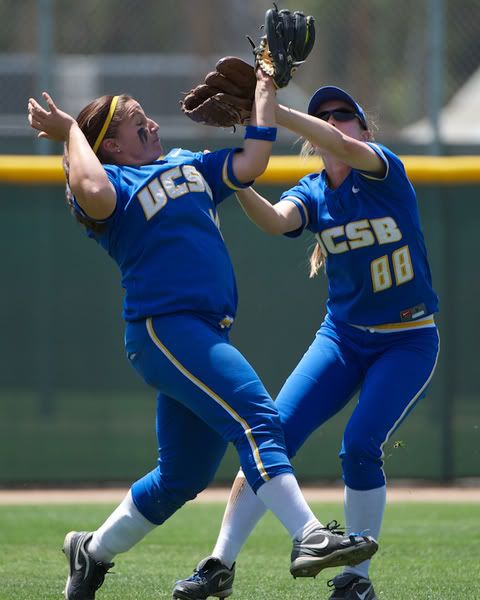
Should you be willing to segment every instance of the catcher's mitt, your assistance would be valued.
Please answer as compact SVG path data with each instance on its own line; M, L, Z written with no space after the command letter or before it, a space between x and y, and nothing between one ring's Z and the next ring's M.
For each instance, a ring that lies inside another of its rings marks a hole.
M256 84L255 68L238 57L228 56L219 60L216 65L215 70L207 74L203 84L198 85L187 93L180 103L182 111L190 118L196 122L219 127L230 127L243 124L249 120L254 97Z
M303 63L311 51L315 41L315 31L314 18L310 16L306 17L302 11L291 12L285 9L279 11L277 6L274 2L274 8L266 11L264 27L265 33L258 46L247 36L253 48L256 66L262 69L267 75L271 76L278 88L286 87L291 78L293 73L299 65Z

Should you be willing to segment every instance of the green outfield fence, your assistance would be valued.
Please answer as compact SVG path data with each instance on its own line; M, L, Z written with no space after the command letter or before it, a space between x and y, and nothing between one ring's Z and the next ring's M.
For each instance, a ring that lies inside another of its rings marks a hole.
M155 466L154 395L133 372L124 356L119 275L111 260L85 236L65 207L59 157L24 157L0 157L2 291L0 299L2 331L0 337L0 485L95 483L129 482ZM480 476L480 402L478 356L480 279L478 266L480 157L405 157L407 168L416 185L435 285L442 302L438 317L442 346L439 366L427 396L385 448L387 476L443 481ZM298 240L265 236L250 223L232 197L220 207L222 230L237 270L241 307L231 337L257 370L274 396L312 339L325 311L326 279L308 280L307 255L314 239L306 236ZM349 405L342 413L314 434L295 461L298 475L305 482L340 478L340 467L337 456L343 427L353 407ZM292 157L276 157L258 189L272 199L313 166ZM217 482L229 482L239 463L230 449L218 473Z

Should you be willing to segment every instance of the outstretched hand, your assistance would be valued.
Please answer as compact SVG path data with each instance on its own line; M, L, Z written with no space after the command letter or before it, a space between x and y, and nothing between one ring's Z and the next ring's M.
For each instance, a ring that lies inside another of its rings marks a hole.
M58 108L53 101L51 97L46 91L42 95L49 109L44 109L34 98L30 98L28 102L28 120L31 127L39 131L38 137L62 142L67 140L70 129L77 122L72 116Z

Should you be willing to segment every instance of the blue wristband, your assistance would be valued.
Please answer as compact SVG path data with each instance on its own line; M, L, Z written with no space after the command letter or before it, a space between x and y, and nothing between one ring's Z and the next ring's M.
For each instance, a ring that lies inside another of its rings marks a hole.
M253 139L266 141L273 142L276 140L277 132L277 127L272 127L258 126L246 125L244 139Z

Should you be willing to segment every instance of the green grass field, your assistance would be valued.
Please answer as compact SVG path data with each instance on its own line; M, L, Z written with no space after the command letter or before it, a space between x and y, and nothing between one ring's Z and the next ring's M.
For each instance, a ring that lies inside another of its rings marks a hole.
M418 504L407 503L388 505L380 550L370 571L378 597L385 600L472 600L480 598L480 506L476 504ZM71 529L92 530L110 513L112 505L60 505L0 506L0 600L60 600L66 575L66 562L60 550L65 532ZM185 507L127 554L117 557L116 566L97 595L98 600L152 600L169 599L175 579L188 575L197 562L211 550L223 514L223 503L194 503ZM321 600L329 597L326 583L337 571L329 569L314 579L293 579L289 573L290 540L284 530L271 515L267 515L250 538L238 560L234 596L238 600L286 599ZM317 515L325 521L340 517L343 508L338 504L311 504Z

